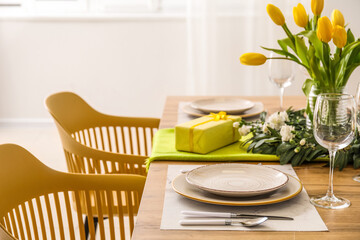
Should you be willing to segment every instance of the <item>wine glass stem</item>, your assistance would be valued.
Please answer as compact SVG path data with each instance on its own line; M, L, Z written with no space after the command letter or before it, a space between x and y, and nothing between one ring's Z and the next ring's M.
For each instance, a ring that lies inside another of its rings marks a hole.
M284 91L284 87L280 87L280 110L283 110L283 99Z
M335 160L336 150L329 150L330 163L329 170L329 184L326 196L330 198L332 198L334 197L333 184L333 178L334 166Z

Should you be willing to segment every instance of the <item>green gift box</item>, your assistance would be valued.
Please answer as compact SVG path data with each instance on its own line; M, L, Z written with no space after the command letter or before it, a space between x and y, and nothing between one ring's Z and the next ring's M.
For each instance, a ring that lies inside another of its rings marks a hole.
M240 120L242 118L235 116L228 116L224 113L220 113L218 114L213 114L199 118L193 120L179 125L175 126L175 145L177 150L204 154L220 148L235 142L239 140L240 136L237 129L233 127L233 123Z

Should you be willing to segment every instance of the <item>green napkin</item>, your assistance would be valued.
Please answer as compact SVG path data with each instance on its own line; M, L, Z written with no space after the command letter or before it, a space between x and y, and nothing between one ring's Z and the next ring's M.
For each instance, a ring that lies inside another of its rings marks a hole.
M173 128L163 129L158 130L154 137L153 146L152 152L150 158L147 159L146 164L147 170L151 162L155 160L167 160L190 161L277 161L280 159L275 155L260 154L248 153L246 151L247 147L240 147L241 140L235 143L231 144L219 149L206 154L200 154L188 152L178 151L175 148L175 133Z

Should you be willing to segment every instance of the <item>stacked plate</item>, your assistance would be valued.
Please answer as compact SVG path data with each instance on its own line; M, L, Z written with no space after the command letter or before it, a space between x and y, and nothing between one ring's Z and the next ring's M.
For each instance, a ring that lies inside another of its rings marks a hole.
M248 164L227 163L225 164L219 164L209 165L197 168L187 173L178 176L173 180L172 185L173 189L178 193L188 198L202 202L223 205L241 206L262 205L270 204L284 201L296 196L302 189L302 185L299 180L278 170L264 166Z
M210 98L208 99L202 99L194 101L184 105L183 110L186 113L193 116L203 116L208 114L212 112L217 113L224 110L227 114L236 115L243 117L250 117L255 116L261 113L264 109L262 102L253 102L248 100L237 98Z

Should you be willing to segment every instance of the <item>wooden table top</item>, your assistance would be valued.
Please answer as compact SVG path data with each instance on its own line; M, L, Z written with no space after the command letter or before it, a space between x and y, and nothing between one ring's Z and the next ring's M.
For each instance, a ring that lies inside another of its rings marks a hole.
M339 239L343 240L347 239L351 240L360 239L360 183L353 181L352 177L360 172L349 166L342 171L336 170L334 173L334 188L335 194L346 198L350 200L352 204L349 208L338 210L333 210L317 208L319 213L329 230L328 232L270 232L240 231L205 231L183 230L160 230L167 172L167 165L192 164L207 164L202 162L156 161L151 163L139 211L137 221L133 233L132 239L139 240L141 239L146 240L154 239L158 240L203 239L209 240L214 239L251 239L256 240L273 239L280 240L297 239L315 240L322 239ZM328 168L324 167L324 163L311 163L294 168L309 195L325 195L328 184ZM183 101L191 101L197 99L207 97L175 96L167 97L166 103L160 124L160 128L174 127L177 121L178 102ZM278 110L279 102L278 97L246 97L246 99L263 102L266 110L270 113ZM285 107L293 106L296 110L305 106L305 98L302 96L288 96L283 98ZM278 164L272 162L268 164Z

